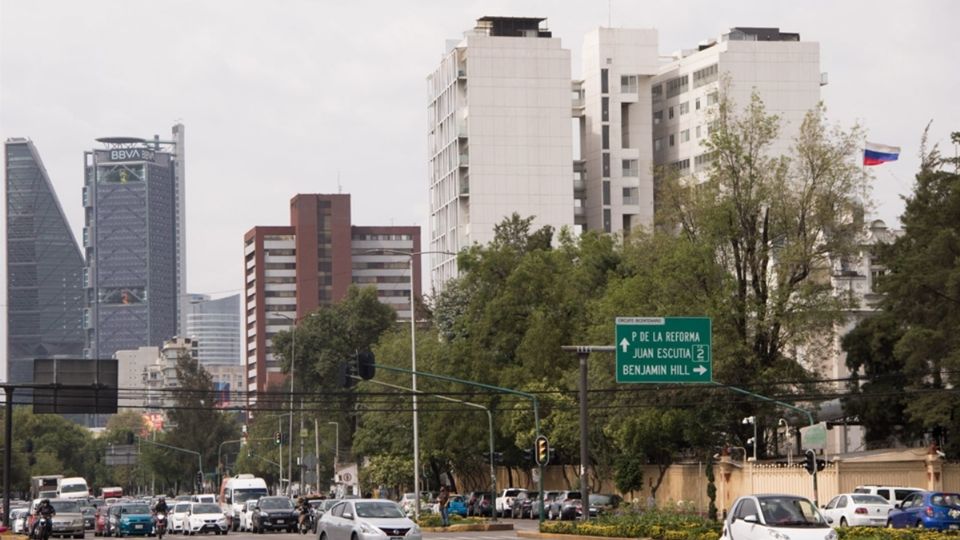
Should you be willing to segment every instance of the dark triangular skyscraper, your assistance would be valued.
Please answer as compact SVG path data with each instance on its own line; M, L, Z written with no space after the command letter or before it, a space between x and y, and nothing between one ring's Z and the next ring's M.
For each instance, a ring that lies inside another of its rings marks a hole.
M33 362L34 358L81 357L84 345L83 316L83 283L84 265L83 258L34 144L25 138L12 138L5 143L6 170L7 290L7 326L8 354L6 380L12 383L32 382L33 378Z

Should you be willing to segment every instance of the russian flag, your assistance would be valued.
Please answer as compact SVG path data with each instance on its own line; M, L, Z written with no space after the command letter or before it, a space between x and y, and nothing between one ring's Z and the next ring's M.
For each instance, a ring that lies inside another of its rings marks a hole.
M891 146L866 142L864 150L863 163L866 166L878 165L897 160L900 152L900 147Z

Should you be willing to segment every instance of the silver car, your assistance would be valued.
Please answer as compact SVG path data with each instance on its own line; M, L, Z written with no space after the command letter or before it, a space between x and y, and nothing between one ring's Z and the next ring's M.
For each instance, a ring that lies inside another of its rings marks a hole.
M398 504L392 501L380 499L352 499L343 501L335 505L319 519L318 531L318 540L422 540L422 533L419 527L407 517Z

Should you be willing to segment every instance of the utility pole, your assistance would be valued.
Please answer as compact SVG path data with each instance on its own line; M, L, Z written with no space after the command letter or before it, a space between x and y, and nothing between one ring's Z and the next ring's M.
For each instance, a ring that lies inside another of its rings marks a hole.
M303 477L304 442L304 429L303 406L303 398L301 398L300 409L300 451L299 464L300 494L306 493L305 492Z

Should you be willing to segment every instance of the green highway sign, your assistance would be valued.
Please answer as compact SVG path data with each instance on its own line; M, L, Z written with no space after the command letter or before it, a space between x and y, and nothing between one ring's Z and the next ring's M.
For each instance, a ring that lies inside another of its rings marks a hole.
M622 383L712 383L711 320L706 317L617 317L616 322L616 382Z

